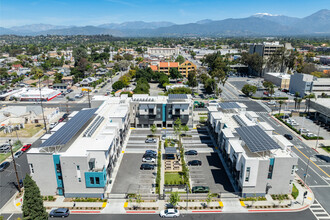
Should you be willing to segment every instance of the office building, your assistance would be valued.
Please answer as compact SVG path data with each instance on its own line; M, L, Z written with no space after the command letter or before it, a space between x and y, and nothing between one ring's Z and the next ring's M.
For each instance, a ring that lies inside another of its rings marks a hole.
M267 42L256 44L254 44L250 45L249 53L251 54L256 53L259 55L263 57L267 57L269 56L279 49L284 47L284 45L279 43L278 41L274 42Z
M291 77L289 89L290 93L296 94L294 93L298 92L301 98L309 94L313 93L317 97L322 96L322 94L328 95L329 97L330 93L330 78L319 78L312 75L305 74L301 73L296 73L293 75L291 75Z
M107 196L109 192L108 188L112 175L113 169L116 165L117 160L125 139L129 130L129 106L127 100L119 97L113 97L110 99L104 100L98 108L84 109L78 112L73 112L69 117L68 121L57 125L49 134L45 134L41 139L41 143L37 146L32 148L27 154L27 158L32 177L36 182L40 189L42 195L62 195L66 197L94 197L103 198Z
M265 196L265 194L289 194L292 190L292 184L295 174L298 158L292 154L291 149L292 144L282 136L273 134L273 129L267 122L258 122L258 115L253 112L246 111L244 104L233 102L235 103L220 103L216 105L208 107L209 120L208 123L210 130L216 141L224 161L227 166L236 186L243 197L254 196Z
M177 62L160 62L156 65L152 65L150 66L153 71L156 71L164 73L168 75L170 74L171 67L172 68L174 68L178 70L184 77L188 77L189 72L194 71L198 70L197 69L196 65L190 61L186 61L181 64L180 64Z
M159 56L168 57L175 56L179 54L179 48L175 47L176 48L147 48L147 53L150 55Z
M291 75L283 73L265 73L264 76L264 80L272 83L282 89L289 89L290 83L290 79Z

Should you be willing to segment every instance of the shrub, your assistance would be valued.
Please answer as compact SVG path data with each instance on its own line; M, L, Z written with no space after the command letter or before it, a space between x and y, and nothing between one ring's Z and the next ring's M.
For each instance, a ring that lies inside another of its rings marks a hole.
M292 191L291 195L292 195L294 199L296 199L299 193L298 189L296 187L294 183L293 185Z

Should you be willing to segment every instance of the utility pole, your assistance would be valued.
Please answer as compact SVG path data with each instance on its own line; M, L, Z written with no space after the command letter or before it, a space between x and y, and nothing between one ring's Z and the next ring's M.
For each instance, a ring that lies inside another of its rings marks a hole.
M41 87L40 82L40 78L41 78L39 75L39 84L40 98L40 103L41 105L43 118L45 130L47 134L48 132L46 122L44 112L42 100Z
M89 108L91 108L90 96L89 92L90 94L90 89L88 87L87 92L88 90L88 96Z
M16 164L15 159L13 153L11 141L11 139L9 139L9 141L8 141L10 146L12 158L13 160L14 168L16 176L17 183L19 192L21 192L21 188L18 175Z
M309 157L308 160L307 166L305 171L304 178L304 183L307 185L305 181L307 176L309 166L310 162L310 158L312 157Z

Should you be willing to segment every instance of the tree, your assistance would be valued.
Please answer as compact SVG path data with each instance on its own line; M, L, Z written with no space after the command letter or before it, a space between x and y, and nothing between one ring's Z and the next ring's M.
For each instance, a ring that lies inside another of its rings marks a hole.
M157 129L156 125L154 124L150 126L150 131L152 132L152 136L153 135L156 133Z
M175 62L179 62L179 64L181 64L185 62L185 58L181 55L177 55L179 56L175 59Z
M120 80L116 82L112 85L112 88L115 90L119 90L125 87L125 84L121 81Z
M210 78L206 79L206 80L204 84L204 87L207 93L209 94L214 93L214 92L217 88L217 85L215 79L211 78Z
M75 66L77 66L80 61L80 60L84 58L86 61L88 57L87 51L83 46L79 46L79 47L73 49L73 53L72 54L75 60Z
M130 61L134 59L133 55L127 53L126 52L123 56L124 59L128 61Z
M185 126L182 126L182 129L185 133L185 135L188 130L189 132L189 127L187 125L183 125Z
M254 54L242 53L242 55L241 59L242 63L249 66L250 70L252 70L252 72L255 72L261 76L263 64L263 59L259 54L255 53Z
M173 80L174 79L182 78L182 76L180 72L179 72L177 68L170 68L170 76Z
M284 103L285 105L285 101L281 100L278 101L279 105L279 116L281 113L281 108Z
M37 185L33 179L28 175L27 174L24 180L24 191L25 189L24 196L22 209L23 211L23 215L24 219L43 220L48 219L48 213L47 213L45 208L43 205L43 200L40 194L40 191Z
M310 110L311 99L316 97L314 93L312 93L306 96L305 97L306 101L306 105L305 112L308 111L309 114Z
M247 96L249 97L257 91L257 87L249 84L245 84L242 89L241 91Z
M121 55L117 54L115 55L114 55L113 59L117 61L120 61L124 59Z
M144 59L141 57L136 57L135 61L139 63L143 61Z
M188 85L193 88L197 86L198 86L197 78L196 73L195 71L191 71L190 73L189 71L188 78Z
M297 107L297 101L299 96L300 98L300 93L298 92L296 92L294 96L295 98L294 97L295 105L295 110Z
M207 195L206 201L207 203L207 205L208 207L212 199L212 195L210 191Z
M159 80L159 85L163 87L165 87L167 83L168 85L169 83L169 79L167 75L163 73L160 75L158 82Z
M172 206L175 207L176 207L177 203L180 201L180 197L178 192L172 192L170 196L170 204L174 205Z
M181 118L177 118L174 123L174 132L178 138L181 134L182 130L182 123L180 119Z
M58 73L58 72L54 74L55 78L54 83L61 83L62 81L63 76L62 73Z

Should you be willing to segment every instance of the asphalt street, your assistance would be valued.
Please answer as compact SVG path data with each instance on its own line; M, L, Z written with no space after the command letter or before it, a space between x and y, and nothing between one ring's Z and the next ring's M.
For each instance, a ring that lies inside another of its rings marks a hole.
M291 134L294 138L290 141L295 145L292 149L293 153L299 157L297 174L303 180L307 170L306 180L305 180L308 186L311 188L315 195L315 197L318 201L329 214L330 212L330 206L329 202L330 196L330 174L329 170L327 166L330 164L315 157L318 153L305 144L298 138L294 135L296 134L279 124L272 118L267 114L258 114L261 116L260 121L265 121L272 125L275 130L275 132L281 135L286 134Z
M312 213L309 209L299 212L287 212L279 213L280 212L273 213L256 213L236 214L232 214L228 213L228 214L223 213L215 214L184 214L177 219L196 220L281 220L316 220L315 216ZM72 214L66 219L71 220L102 220L106 219L121 220L152 220L161 218L156 214L125 214L127 215L121 214ZM19 217L23 216L16 214L11 216L10 220L13 220ZM3 219L7 220L11 214L5 214Z
M17 182L13 164L12 160L11 163L9 167L2 172L0 174L0 197L1 195L0 204L0 209L4 206L11 197L17 192L17 188L15 187L14 182ZM16 162L17 167L18 175L20 179L24 178L27 173L30 173L29 167L28 167L26 154L24 153L22 156L15 160Z

